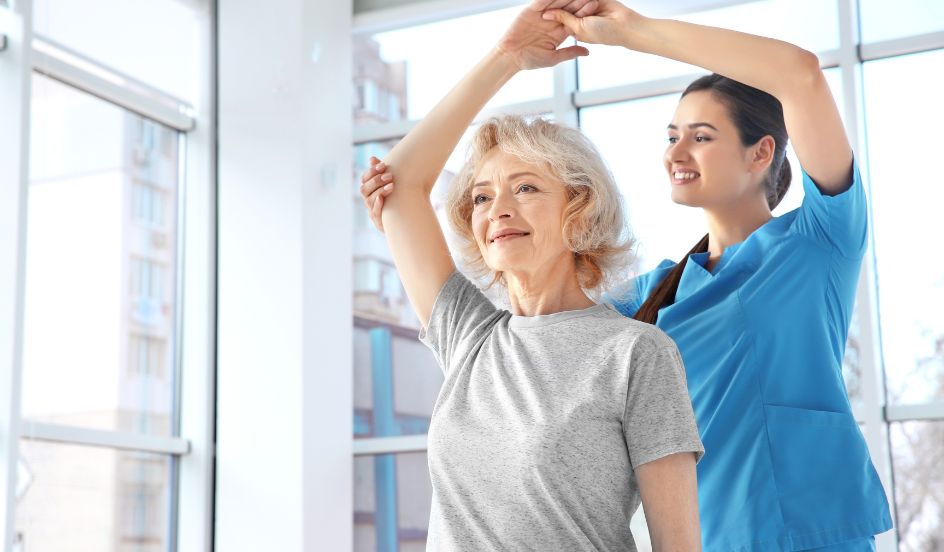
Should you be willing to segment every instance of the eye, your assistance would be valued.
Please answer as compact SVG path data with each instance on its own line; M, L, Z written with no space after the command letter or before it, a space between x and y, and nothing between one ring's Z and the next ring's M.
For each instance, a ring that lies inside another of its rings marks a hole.
M473 200L473 204L475 205L479 205L483 203L488 200L488 196L487 196L483 194L479 194L474 196Z
M522 184L522 185L518 187L517 191L520 192L528 192L537 191L537 187L536 189L533 185L527 184Z
M677 143L678 139L678 137L671 136L667 138L669 144L673 144Z
M698 142L707 142L711 140L711 138L707 136L696 136L695 141Z

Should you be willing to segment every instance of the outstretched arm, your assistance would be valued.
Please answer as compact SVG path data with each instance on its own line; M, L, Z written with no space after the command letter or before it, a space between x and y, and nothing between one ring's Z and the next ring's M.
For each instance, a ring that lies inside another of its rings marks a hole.
M787 130L801 164L823 193L833 195L844 192L852 183L852 151L837 108L815 55L790 43L740 32L665 19L647 18L614 0L600 0L600 6L593 16L577 17L562 10L550 9L544 17L564 23L579 41L616 45L696 65L767 92L782 102Z
M596 1L538 0L521 12L497 46L488 53L407 136L392 149L381 167L375 167L365 175L362 194L378 193L384 186L396 180L396 194L387 194L382 213L382 224L396 265L408 296L423 326L427 324L436 297L455 267L429 199L430 193L450 154L475 116L487 102L514 74L523 69L546 67L587 53L586 48L575 46L557 49L568 36L567 30L557 22L542 19L541 11L546 6L559 5L587 13L595 7ZM392 175L385 181L381 172Z

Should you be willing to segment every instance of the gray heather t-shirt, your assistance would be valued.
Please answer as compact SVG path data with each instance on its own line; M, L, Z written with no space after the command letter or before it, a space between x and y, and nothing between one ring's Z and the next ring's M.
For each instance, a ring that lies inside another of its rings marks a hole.
M428 459L433 492L427 551L636 551L629 520L641 502L633 468L674 453L690 451L703 454L679 353L673 342L659 328L623 317L608 305L531 317L515 316L494 306L469 280L456 271L444 285L435 302L427 330L419 338L433 350L446 376L433 412L428 439Z

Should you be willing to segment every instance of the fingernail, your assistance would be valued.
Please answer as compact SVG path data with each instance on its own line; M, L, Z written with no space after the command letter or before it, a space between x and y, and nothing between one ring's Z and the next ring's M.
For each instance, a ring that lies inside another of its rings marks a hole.
M380 177L384 181L390 181L393 179L393 175L388 173L389 174L384 174Z
M546 13L546 12L542 14L542 19L548 20L552 20L553 19L553 15L550 13Z
M384 190L388 191L392 189L393 185L392 183L391 183L384 186Z
M383 162L379 162L379 163L375 165L375 169L378 170L382 170L385 168L385 164Z

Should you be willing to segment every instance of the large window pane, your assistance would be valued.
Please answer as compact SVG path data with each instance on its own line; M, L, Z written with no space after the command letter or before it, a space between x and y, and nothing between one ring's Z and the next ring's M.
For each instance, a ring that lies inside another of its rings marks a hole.
M21 456L17 489L14 539L21 551L95 552L163 552L169 549L169 518L172 500L172 460L167 456L82 446L54 444L25 440L20 443Z
M39 34L112 68L192 103L198 98L200 78L199 63L202 12L209 10L210 2L183 0L88 0L80 2L69 0L34 0L33 11L34 30Z
M354 123L382 122L422 118L499 39L522 7L507 9L376 34L370 37L354 36ZM553 70L549 68L518 73L490 102L489 107L549 97L553 94Z
M903 37L910 35L934 32L944 30L944 2L937 0L897 0L893 2L886 0L859 0L862 42L872 42Z
M939 214L944 201L944 178L933 167L941 149L935 140L925 137L944 127L944 111L940 99L940 91L944 86L944 72L928 71L928 67L944 67L944 50L930 52L866 63L864 69L865 106L874 229L874 235L884 361L889 401L910 403L944 398L944 317L940 314L944 299L944 258L932 250L922 250L912 246L944 235L944 220Z
M838 48L838 14L835 0L762 0L681 16L676 19L694 23L732 29L788 41L815 52ZM585 90L602 88L693 73L704 72L700 68L656 56L608 46L588 45L591 55L579 59L579 87Z
M176 273L176 213L178 182L178 133L45 77L33 77L30 182L28 204L23 369L23 415L31 420L104 429L170 435L174 403L174 356Z
M899 551L904 552L926 552L944 550L944 471L941 467L941 460L944 456L944 421L911 421L890 424L895 486L895 496L897 519L896 526L899 538Z
M354 552L420 552L425 550L431 503L432 491L425 453L405 453L358 457L354 458Z

